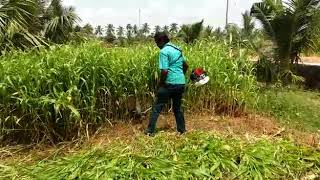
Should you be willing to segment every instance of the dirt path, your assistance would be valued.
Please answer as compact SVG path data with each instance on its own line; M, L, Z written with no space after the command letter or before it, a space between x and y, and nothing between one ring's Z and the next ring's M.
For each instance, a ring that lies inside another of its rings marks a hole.
M311 56L309 57L303 57L301 58L304 63L308 63L319 64L320 66L320 57L315 56Z
M303 61L298 63L308 65L315 66L320 66L320 57L316 56L310 56L308 57L301 57L301 61ZM251 58L253 62L257 62L259 58L257 57L253 57Z
M320 136L314 133L302 132L292 129L286 129L270 118L263 117L256 115L249 115L245 117L241 117L237 118L231 117L213 116L203 115L197 116L193 115L187 117L186 124L188 132L197 131L216 132L225 135L238 136L242 137L253 136L259 137L263 136L272 138L275 137L287 138L293 140L299 144L309 145L310 146L317 147L320 142ZM135 125L122 123L115 124L113 128L108 128L104 130L91 141L92 144L100 144L109 143L116 139L126 139L130 141L136 136L141 134L145 128L147 123L145 120L143 124L139 124ZM175 121L172 115L167 115L159 118L158 126L161 131L171 133L175 133Z
M287 138L293 140L298 144L302 144L314 147L318 147L320 140L319 135L290 129L286 129L282 127L272 119L254 115L248 115L250 116L236 118L230 117L213 116L203 115L188 115L186 124L188 132L199 131L213 132L224 135L240 137L240 138L257 137L280 138ZM0 149L0 162L24 159L24 162L32 162L52 157L58 155L68 154L77 152L81 149L88 148L99 145L106 146L113 142L120 141L129 142L134 140L138 136L142 135L147 123L146 119L142 124L117 123L112 126L109 126L102 129L95 135L91 137L89 141L83 144L68 143L62 144L56 147L49 147L41 145L28 147L26 150L21 147L10 147ZM158 127L163 131L167 133L175 133L175 123L172 115L161 116L158 123Z

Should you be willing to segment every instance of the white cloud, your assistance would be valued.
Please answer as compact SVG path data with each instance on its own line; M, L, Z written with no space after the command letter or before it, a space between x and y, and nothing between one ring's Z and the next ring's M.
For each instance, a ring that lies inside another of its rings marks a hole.
M175 22L179 24L190 23L204 19L206 24L209 24L215 26L224 26L225 20L226 0L150 0L110 0L106 1L98 0L64 0L64 5L71 5L76 7L76 10L80 17L83 21L82 24L89 23L95 26L100 25L104 26L110 23L116 26L120 25L124 26L129 23L134 24L138 24L138 16L139 8L141 8L141 23L148 22L152 26L159 25L163 26ZM258 0L231 0L230 9L230 22L241 24L241 13L247 10L249 10L253 2L260 1Z
M75 0L63 0L63 4L66 6L75 6L76 4Z

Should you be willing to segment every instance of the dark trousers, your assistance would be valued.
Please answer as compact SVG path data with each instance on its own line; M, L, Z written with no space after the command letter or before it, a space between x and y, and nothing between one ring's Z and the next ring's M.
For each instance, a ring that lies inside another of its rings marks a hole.
M168 102L168 100L172 100L173 104L173 109L176 121L177 127L177 131L184 134L185 130L186 132L184 115L181 107L182 101L182 96L184 92L185 86L183 85L167 85L164 87L159 88L157 96L157 99L152 112L147 131L149 133L155 133L156 124L159 116L163 108Z

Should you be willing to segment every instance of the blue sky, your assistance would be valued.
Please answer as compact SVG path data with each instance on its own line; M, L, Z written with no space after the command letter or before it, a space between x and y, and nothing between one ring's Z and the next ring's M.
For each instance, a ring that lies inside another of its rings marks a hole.
M206 24L209 24L215 27L219 26L223 27L225 23L226 0L63 0L63 3L68 6L70 5L75 7L78 14L82 20L82 24L89 23L94 26L101 25L113 24L116 26L124 26L129 23L134 24L138 24L138 17L139 8L141 8L141 23L147 22L152 26L159 25L163 26L175 22L179 24L187 24L204 19ZM249 10L254 2L259 2L259 0L230 0L230 10L229 21L233 23L241 24L242 20L241 15L245 10Z

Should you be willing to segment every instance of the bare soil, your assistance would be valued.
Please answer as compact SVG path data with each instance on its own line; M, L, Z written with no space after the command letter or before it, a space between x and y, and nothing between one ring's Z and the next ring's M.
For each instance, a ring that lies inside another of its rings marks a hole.
M308 63L313 63L320 64L320 57L315 56L311 56L309 57L303 57L301 58L303 62Z

